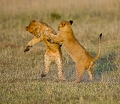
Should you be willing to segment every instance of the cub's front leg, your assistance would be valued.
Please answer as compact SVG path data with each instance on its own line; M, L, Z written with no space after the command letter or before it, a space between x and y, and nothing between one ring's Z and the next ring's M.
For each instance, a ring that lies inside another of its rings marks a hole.
M25 49L24 48L24 52L25 52L29 51L32 46L41 41L42 41L41 38L34 37L30 42L29 40L29 42Z
M52 32L48 30L44 30L43 32L43 36L44 35L50 38L52 42L57 43L63 43L63 39L62 39L61 35L52 33Z

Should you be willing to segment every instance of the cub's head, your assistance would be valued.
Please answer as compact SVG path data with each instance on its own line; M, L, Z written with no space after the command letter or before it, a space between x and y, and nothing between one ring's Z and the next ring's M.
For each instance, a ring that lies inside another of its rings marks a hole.
M58 25L58 30L61 31L67 31L71 30L71 26L73 23L73 21L71 20L69 21L65 21L61 22L59 26Z
M32 34L37 37L40 37L40 27L37 21L35 20L34 20L31 22L30 23L27 27L26 25L26 29L25 27L26 31L30 32Z

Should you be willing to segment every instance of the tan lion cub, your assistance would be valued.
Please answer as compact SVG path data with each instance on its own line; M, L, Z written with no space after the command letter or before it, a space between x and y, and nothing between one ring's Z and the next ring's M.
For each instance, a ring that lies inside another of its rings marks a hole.
M49 37L56 43L62 43L66 49L67 51L75 62L76 64L76 71L77 79L73 82L79 83L81 81L83 74L86 69L88 69L89 75L92 81L93 78L94 80L93 69L93 65L96 60L97 60L100 55L100 45L102 34L102 33L100 34L99 39L99 43L98 52L96 56L96 57L93 58L83 47L77 40L75 37L72 29L71 26L73 22L74 21L69 20L71 21L65 21L61 22L59 26L58 27L59 33L56 35L55 36L53 32L52 34L49 30L45 30L43 33L44 35Z
M26 47L24 51L25 52L29 51L32 46L39 42L43 42L42 41L45 43L46 47L46 52L44 56L45 68L44 72L41 75L41 77L45 77L48 73L50 69L50 65L52 61L55 61L58 66L58 76L60 80L65 80L64 76L63 78L62 69L62 58L61 45L59 44L49 42L49 38L46 36L42 35L42 32L46 29L47 29L51 32L55 34L57 33L47 24L46 23L34 20L32 21L31 21L29 25L25 28L26 30L27 31L34 35L34 38L30 41L29 42Z

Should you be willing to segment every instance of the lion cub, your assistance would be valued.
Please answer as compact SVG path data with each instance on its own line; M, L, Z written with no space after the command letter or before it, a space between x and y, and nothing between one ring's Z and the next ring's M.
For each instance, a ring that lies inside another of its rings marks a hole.
M71 27L71 26L73 22L74 21L69 20L71 21L65 21L61 22L59 26L58 27L59 33L56 35L55 36L53 32L52 34L49 30L45 30L43 33L44 35L49 37L50 38L56 43L62 43L66 49L69 54L72 58L76 64L76 71L77 79L73 82L78 83L81 81L83 74L86 69L88 69L89 75L91 80L94 79L93 70L93 65L96 60L97 60L100 55L100 45L102 34L102 33L100 34L99 39L99 43L98 52L96 56L94 57L93 57L85 50L83 46L79 43L74 35L73 31Z
M42 32L46 29L47 29L51 32L55 34L57 33L47 24L43 22L39 22L35 20L34 20L32 21L31 21L29 25L25 28L26 30L27 31L34 35L34 38L30 41L29 42L26 47L24 51L25 52L29 51L32 46L39 42L43 42L42 41L45 43L46 47L46 52L44 56L45 68L44 72L43 73L42 75L41 73L41 77L45 77L48 73L50 69L50 65L52 61L55 61L57 63L58 69L58 75L59 79L64 80L66 79L63 77L62 70L62 58L61 45L57 43L52 43L50 42L48 37L43 35L42 36Z

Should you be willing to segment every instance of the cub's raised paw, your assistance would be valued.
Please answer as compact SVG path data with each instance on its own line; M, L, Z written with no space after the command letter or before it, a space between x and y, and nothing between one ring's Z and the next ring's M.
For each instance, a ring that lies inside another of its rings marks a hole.
M26 52L30 50L30 46L26 46L26 49L25 47L24 52Z

